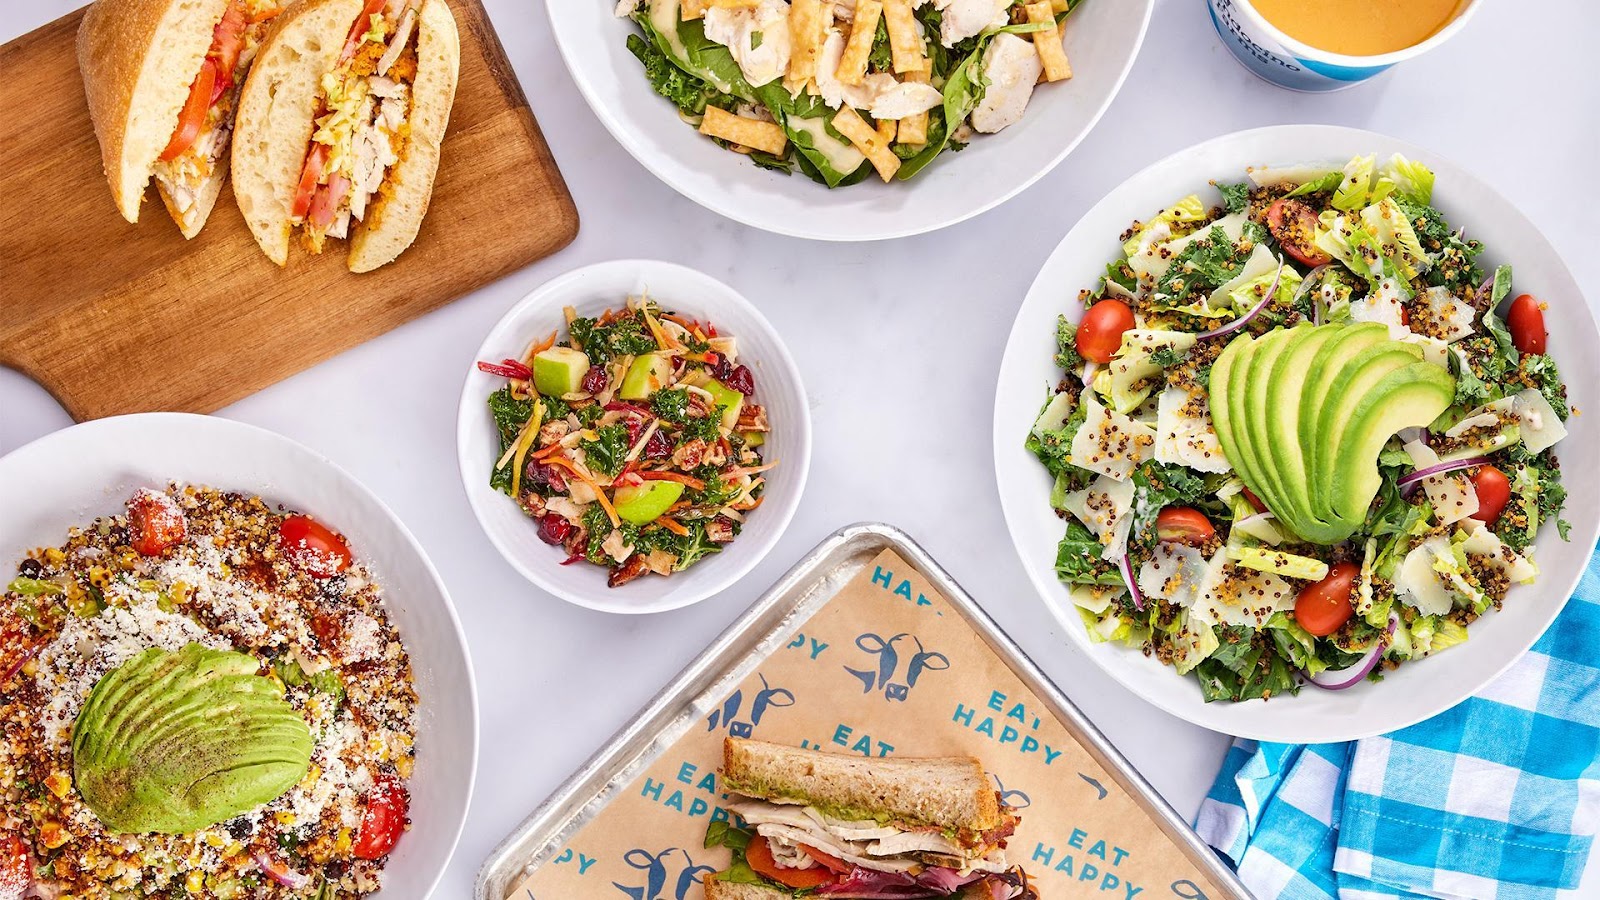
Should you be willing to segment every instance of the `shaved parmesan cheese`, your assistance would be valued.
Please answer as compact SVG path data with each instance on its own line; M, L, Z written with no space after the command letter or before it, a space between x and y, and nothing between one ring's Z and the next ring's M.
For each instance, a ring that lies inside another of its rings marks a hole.
M1142 252L1130 257L1129 266L1136 274L1141 285L1152 284L1167 272L1173 259L1194 240L1210 235L1213 229L1221 228L1231 241L1237 243L1242 237L1244 225L1248 222L1247 215L1242 212L1229 215L1202 226L1188 234L1152 247L1148 252Z
M1360 322L1380 322L1389 328L1391 338L1401 340L1412 333L1403 320L1404 289L1398 280L1392 277L1383 279L1376 288L1365 297L1351 301L1350 310L1352 320Z
M1252 182L1261 187L1284 186L1297 187L1308 182L1315 181L1331 173L1343 171L1343 166L1301 165L1251 167L1246 171Z
M1422 480L1422 484L1436 516L1441 524L1450 524L1467 518L1478 511L1479 503L1476 491L1463 470L1435 475ZM1421 441L1406 442L1403 449L1411 456L1414 466L1419 470L1437 465L1440 461L1436 453ZM1499 419L1490 413L1491 424Z
M1073 437L1068 461L1077 466L1117 480L1126 480L1150 452L1155 442L1155 433L1151 428L1101 405L1089 391L1080 395L1087 414L1084 424Z
M1560 418L1541 392L1530 388L1515 395L1513 407L1519 419L1522 440L1529 452L1539 453L1566 437L1567 431Z
M1465 365L1467 361L1461 350L1453 347L1445 341L1419 334L1411 333L1399 339L1403 342L1417 345L1422 351L1424 361L1450 369L1450 358L1453 354L1461 364Z
M1096 537L1105 548L1102 555L1106 559L1117 559L1125 554L1127 538L1132 524L1131 510L1136 488L1131 480L1119 480L1101 474L1087 489L1069 492L1065 495L1063 508L1077 517Z
M1432 537L1415 546L1403 559L1395 574L1394 583L1397 595L1420 612L1429 615L1440 615L1450 612L1453 606L1453 595L1435 569L1435 562L1442 556L1454 564L1448 539L1440 537Z
M1186 545L1169 542L1159 542L1151 558L1142 564L1137 575L1137 583L1142 593L1149 597L1169 601L1184 607L1192 604L1206 572L1206 561L1199 551Z
M1069 597L1075 605L1097 615L1102 614L1107 610L1114 599L1124 593L1127 589L1118 586L1072 584L1068 586Z
M1200 621L1216 624L1243 625L1255 628L1263 627L1274 613L1293 608L1296 592L1285 579L1277 575L1238 566L1228 562L1225 549L1217 552L1207 564L1199 593L1191 608L1191 615L1199 617Z
M1474 308L1456 297L1445 287L1434 286L1424 292L1423 296L1429 307L1433 320L1439 331L1438 337L1449 343L1465 338L1473 333Z
M1219 439L1213 425L1205 397L1192 395L1179 388L1169 387L1161 392L1158 399L1154 452L1155 458L1162 463L1184 465L1202 472L1223 473L1230 471L1231 467L1222 451Z
M1481 559L1485 563L1505 573L1510 580L1524 584L1532 582L1538 576L1538 570L1531 560L1518 555L1508 547L1486 526L1474 520L1472 530L1461 544L1462 550Z

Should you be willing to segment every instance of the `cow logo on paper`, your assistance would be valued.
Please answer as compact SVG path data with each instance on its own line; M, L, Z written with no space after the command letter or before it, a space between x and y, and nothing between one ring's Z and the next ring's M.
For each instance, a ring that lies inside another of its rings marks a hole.
M856 669L846 664L845 669L863 683L863 694L881 690L887 701L906 701L922 676L928 672L949 670L951 663L945 654L928 650L919 637L903 632L886 639L875 633L868 632L860 635L855 642L856 647L865 652L871 665L871 657L876 657L876 664L870 668ZM909 638L914 643L915 653L909 656L903 674L903 682L895 678L900 675L901 652L911 649L899 643Z
M687 850L670 847L655 854L641 848L634 848L623 855L623 862L638 872L632 883L612 882L617 889L634 900L685 900L689 895L690 889L701 884L704 875L717 871L715 866L696 864Z
M719 709L713 711L707 718L707 731L714 731L720 726L735 737L749 738L769 710L794 706L796 696L786 688L773 688L764 675L760 675L762 689L755 694L747 721L739 719L744 700L744 693L742 689L734 691Z

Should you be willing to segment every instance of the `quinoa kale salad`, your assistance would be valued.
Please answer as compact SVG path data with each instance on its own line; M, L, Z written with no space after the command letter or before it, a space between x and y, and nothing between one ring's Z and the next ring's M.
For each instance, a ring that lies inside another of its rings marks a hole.
M1567 538L1561 470L1554 451L1573 410L1547 343L1543 300L1514 290L1511 266L1483 267L1481 245L1433 206L1434 173L1398 154L1384 162L1367 155L1344 164L1251 168L1243 180L1180 199L1121 234L1122 250L1096 286L1080 293L1083 315L1059 317L1056 360L1064 372L1025 441L1055 481L1048 500L1066 524L1055 564L1092 641L1128 644L1197 679L1204 699L1236 701L1296 693L1304 681L1333 691L1380 679L1383 671L1464 642L1474 619L1517 599L1513 586L1537 581L1536 542Z
M478 363L479 369L507 380L486 399L499 436L499 457L491 462L490 485L513 499L534 522L539 540L563 548L566 564L585 562L608 569L608 586L619 587L649 573L671 577L715 553L738 537L746 517L762 504L766 472L778 463L763 463L761 451L770 427L750 366L740 363L737 336L720 333L715 325L667 311L645 296L591 318L566 307L567 336L554 332L532 344L522 358Z
M270 507L259 498L190 485L138 490L124 512L72 528L63 545L32 550L7 585L0 606L0 891L5 897L138 898L355 898L379 891L385 861L407 828L416 703L409 658L386 614L381 591L338 534L307 516Z
M831 188L858 183L875 172L883 181L912 179L943 153L959 151L978 135L996 133L1023 119L1036 85L1068 80L1073 76L1062 38L1069 14L1081 0L619 0L616 15L631 18L640 31L626 38L653 89L677 107L680 117L722 147L748 156L756 166L787 173L796 169Z

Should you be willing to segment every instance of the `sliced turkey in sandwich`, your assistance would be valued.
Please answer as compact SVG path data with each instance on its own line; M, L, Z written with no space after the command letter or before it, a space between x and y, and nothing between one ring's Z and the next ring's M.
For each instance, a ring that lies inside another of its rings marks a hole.
M137 222L145 189L153 176L165 206L186 238L194 238L202 229L227 178L229 149L240 90L272 19L280 12L278 0L99 0L86 12L78 33L77 48L89 110L101 148L103 165L118 209L129 222Z
M444 0L303 0L283 16L262 49L240 100L233 168L234 186L240 209L261 249L278 265L286 265L292 236L311 254L322 253L330 240L348 239L347 266L354 272L370 271L393 260L415 240L430 199L442 141L457 86L460 51L456 22Z
M996 900L1038 898L1024 874L1006 860L1005 845L1020 820L1000 799L978 761L972 757L871 759L825 753L730 737L725 743L722 773L735 825L714 824L712 836L734 851L734 866L706 879L708 900L761 900L791 896L802 890L820 898L912 898L969 897Z

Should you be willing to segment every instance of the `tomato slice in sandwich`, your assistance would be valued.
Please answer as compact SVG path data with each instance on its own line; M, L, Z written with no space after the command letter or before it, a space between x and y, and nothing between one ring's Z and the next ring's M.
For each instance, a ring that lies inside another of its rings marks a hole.
M307 155L297 191L292 203L291 212L293 218L301 219L306 216L329 155L329 148L326 144L313 143Z
M244 40L243 36L247 21L243 5L237 2L231 2L215 28L209 56L215 60L222 80L230 79L236 68L242 52Z
M217 78L216 62L208 57L203 62L199 73L192 84L188 97L180 113L177 126L169 143L159 157L161 161L172 161L194 144L203 127L211 105Z
M799 869L778 866L766 838L754 837L745 850L746 863L758 874L772 881L794 888L810 888L827 884L835 880L834 871L822 865L813 868Z
M370 28L372 15L380 13L387 4L387 0L367 0L360 15L352 25L346 44L341 53L339 60L341 64L352 58L360 46L363 37Z

